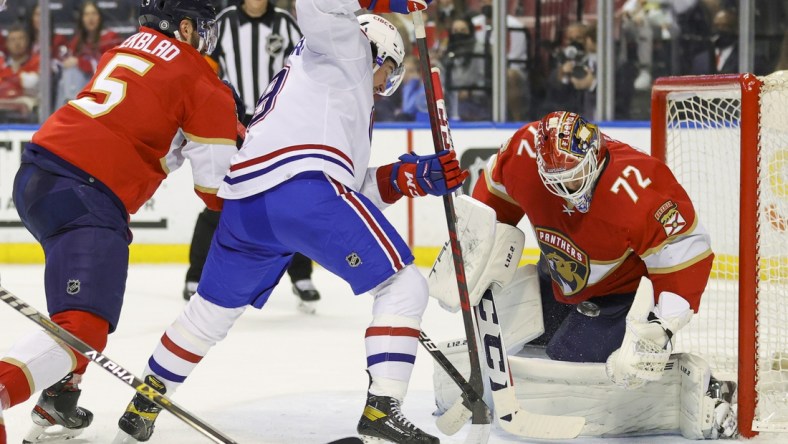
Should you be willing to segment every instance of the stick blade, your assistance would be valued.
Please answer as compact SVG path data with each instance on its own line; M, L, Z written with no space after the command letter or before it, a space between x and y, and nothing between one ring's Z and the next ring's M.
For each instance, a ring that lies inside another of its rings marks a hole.
M472 412L468 406L466 406L467 401L464 394L462 397L458 398L452 406L442 415L437 418L436 425L441 432L446 435L451 436L457 433L470 419L472 415Z
M525 437L537 439L572 439L577 437L581 432L585 424L585 418L581 417L567 416L555 416L543 415L520 410L511 415L504 418L499 418L499 426L509 433Z

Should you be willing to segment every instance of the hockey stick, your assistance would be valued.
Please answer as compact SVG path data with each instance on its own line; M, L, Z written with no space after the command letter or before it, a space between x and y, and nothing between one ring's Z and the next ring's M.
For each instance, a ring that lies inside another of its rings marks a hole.
M426 40L426 33L421 11L415 11L412 15L419 54L419 62L427 100L428 111L435 153L453 148L449 130L448 123L439 76L431 71L431 65ZM464 326L468 342L468 346L471 369L470 377L468 382L476 393L483 393L483 383L479 361L479 355L469 298L461 249L457 235L456 218L453 199L451 194L446 194L443 199L458 288ZM474 401L467 399L470 405L472 424L485 426L489 429L491 421L491 415L488 407L480 398Z
M494 407L495 415L501 428L510 433L520 436L538 439L571 439L578 436L585 424L585 417L543 415L521 410L516 397L513 377L509 365L498 316L492 292L489 288L484 294L479 304L474 307L479 334L483 347Z
M443 353L422 330L419 337L420 342L462 391L461 397L446 411L437 419L436 423L440 431L447 435L454 435L472 417L472 406L478 403L484 404L482 393L477 392ZM485 442L489 439L490 426L477 428L468 435L466 442Z
M216 443L227 444L238 444L230 438L179 406L166 397L155 390L121 366L64 329L11 293L0 285L0 299L43 328L49 333L133 388L139 393L162 407L184 422Z

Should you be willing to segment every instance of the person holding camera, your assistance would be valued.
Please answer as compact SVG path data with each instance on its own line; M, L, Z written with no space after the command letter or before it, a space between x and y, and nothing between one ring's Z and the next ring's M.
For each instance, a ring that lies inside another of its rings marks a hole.
M486 55L482 43L476 40L473 33L474 28L470 17L466 16L452 20L448 40L447 49L442 61L446 74L446 86L450 118L471 121L487 120L491 118L491 107L489 90L490 86L486 80L485 71Z
M545 108L554 109L558 107L575 110L593 120L595 116L596 98L596 26L579 23L575 23L568 26L565 31L565 38L566 44L558 48L555 54L556 65L551 74L547 84L546 99L544 104Z

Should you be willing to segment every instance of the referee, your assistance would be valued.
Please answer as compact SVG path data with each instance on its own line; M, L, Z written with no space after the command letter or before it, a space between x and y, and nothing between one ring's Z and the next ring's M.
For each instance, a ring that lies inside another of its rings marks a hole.
M242 121L245 125L251 119L256 102L267 86L272 76L282 68L287 57L303 35L293 16L283 9L275 7L274 2L267 0L239 0L237 4L232 4L220 12L217 19L220 34L216 49L211 55L211 59L218 64L220 75L234 86L246 107L246 114Z
M238 0L237 4L231 4L218 14L219 39L215 50L208 59L219 75L236 89L245 106L245 115L239 117L244 125L248 124L253 115L256 102L266 88L270 80L283 66L289 54L303 35L294 18L286 10L276 7L270 0ZM187 301L196 290L212 238L218 224L220 213L205 209L197 218L189 253L190 265L187 272L183 296ZM299 309L310 314L315 312L315 304L321 297L311 281L312 265L311 259L296 253L288 270L293 286L293 292L300 298Z

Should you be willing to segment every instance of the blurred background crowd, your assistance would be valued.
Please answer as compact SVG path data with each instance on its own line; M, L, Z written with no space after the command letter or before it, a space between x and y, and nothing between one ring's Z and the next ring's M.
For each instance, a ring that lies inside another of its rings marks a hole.
M495 8L492 0L435 0L428 12L428 45L433 65L440 67L450 118L461 121L528 121L556 109L572 109L592 119L648 120L650 111L650 88L655 78L670 75L740 73L740 31L744 22L750 46L745 48L751 72L760 75L788 68L788 34L786 30L788 0L499 0ZM37 123L54 109L74 98L90 79L102 53L136 31L139 0L49 0L44 12L36 0L8 0L8 9L0 14L0 123ZM426 106L411 23L403 16L393 15L386 17L398 26L409 48L403 85L392 97L377 99L376 121L427 121ZM295 0L266 0L295 16ZM605 115L599 115L598 101L611 97L613 105ZM218 11L232 4L262 0L220 0L216 5ZM600 51L598 37L609 32L609 50ZM602 82L602 67L612 67L610 82ZM42 14L48 14L49 32L41 33ZM49 35L49 45L41 45L41 35ZM742 12L753 18L749 23L740 19ZM42 79L42 64L48 69L48 79ZM496 32L494 24L502 24L507 29Z

